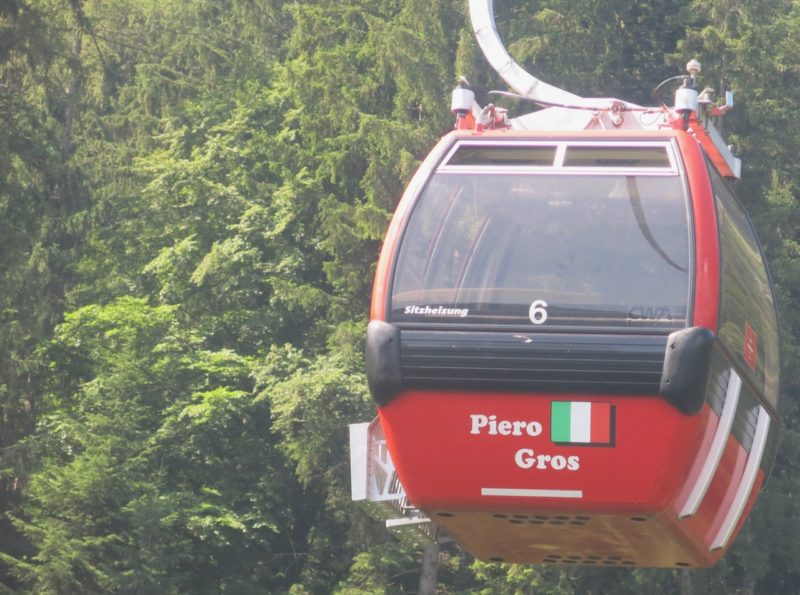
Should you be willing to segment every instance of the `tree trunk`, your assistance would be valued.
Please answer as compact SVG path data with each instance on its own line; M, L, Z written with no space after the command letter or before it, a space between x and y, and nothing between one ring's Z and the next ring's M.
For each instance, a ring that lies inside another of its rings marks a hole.
M418 591L419 595L435 595L437 584L437 576L439 560L439 545L435 543L426 546L423 554L421 571Z
M751 572L746 572L746 574L743 582L742 591L741 590L742 595L754 595L756 586L756 580Z
M680 576L680 591L681 595L694 595L694 591L692 577L692 573L690 569L682 569Z
M66 104L64 116L64 127L60 147L62 158L66 161L69 155L72 144L72 132L75 115L80 97L82 80L82 73L80 59L82 48L82 30L78 27L74 33L72 49L72 53L69 59L70 81L66 91Z

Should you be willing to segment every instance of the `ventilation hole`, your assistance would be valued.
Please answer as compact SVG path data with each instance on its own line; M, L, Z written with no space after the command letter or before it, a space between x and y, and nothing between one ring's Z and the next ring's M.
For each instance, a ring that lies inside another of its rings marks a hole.
M548 563L573 564L579 564L591 566L603 565L608 566L614 566L618 565L633 566L638 565L634 560L624 559L620 556L611 556L604 558L598 555L591 555L583 556L575 554L564 556L557 554L546 554L542 561ZM684 564L686 563L676 563L676 565Z
M675 565L681 567L689 567L693 566L689 563L685 562L676 562Z
M509 519L509 523L513 524L520 525L524 524L524 521L516 519Z
M638 522L646 522L648 519L646 517L636 516L634 517L630 517L630 520Z
M551 516L540 514L533 515L494 513L491 516L495 518L507 520L519 525L519 521L526 521L531 524L540 525L547 523L554 525L562 525L569 524L578 526L582 526L592 519L590 517L583 515L573 517L565 515L559 515ZM453 513L437 513L443 516L453 515Z
M504 558L500 557L490 557L489 560L493 562L503 562L505 561Z
M438 512L437 515L443 517L451 517L455 516L455 514L450 512Z

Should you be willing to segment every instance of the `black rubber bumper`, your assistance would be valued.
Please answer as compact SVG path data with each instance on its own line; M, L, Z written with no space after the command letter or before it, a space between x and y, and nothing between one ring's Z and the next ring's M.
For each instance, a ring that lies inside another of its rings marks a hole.
M706 329L698 327L677 331L669 335L575 333L529 333L494 331L459 331L404 329L382 321L372 321L368 327L366 346L366 367L371 394L378 405L383 406L403 388L420 388L450 390L488 390L601 394L659 394L684 413L695 413L702 407L714 335Z

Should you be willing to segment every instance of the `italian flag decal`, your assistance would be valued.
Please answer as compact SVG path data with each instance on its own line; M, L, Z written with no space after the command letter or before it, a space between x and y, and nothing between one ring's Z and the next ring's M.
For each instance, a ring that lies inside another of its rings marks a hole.
M583 402L558 402L554 401L551 405L551 442L559 444L572 444L606 446L614 446L614 408L611 403Z

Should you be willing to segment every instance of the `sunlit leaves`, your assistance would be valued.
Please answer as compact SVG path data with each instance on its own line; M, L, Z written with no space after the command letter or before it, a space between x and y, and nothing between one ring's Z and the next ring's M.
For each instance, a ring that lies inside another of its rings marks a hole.
M463 3L437 0L300 2L230 0L69 2L15 0L0 9L0 404L3 463L0 502L24 535L2 560L32 592L247 593L414 592L418 559L349 501L345 426L373 416L361 367L372 272L386 224L416 166L438 137L452 127L448 93L461 73L483 88L500 85L475 46ZM796 387L800 238L797 231L798 71L800 20L796 2L667 1L496 2L498 26L514 57L542 78L578 93L611 95L648 104L652 87L695 56L704 62L703 80L713 87L721 77L737 91L737 105L724 124L744 160L743 200L754 215L771 262L783 310L786 395ZM787 400L785 430L776 472L735 550L711 573L585 571L477 564L455 550L441 552L440 586L448 592L674 592L687 587L721 593L733 583L794 592L796 462L795 405ZM65 113L71 104L75 118L66 146ZM79 56L73 50L77 28L83 43Z

